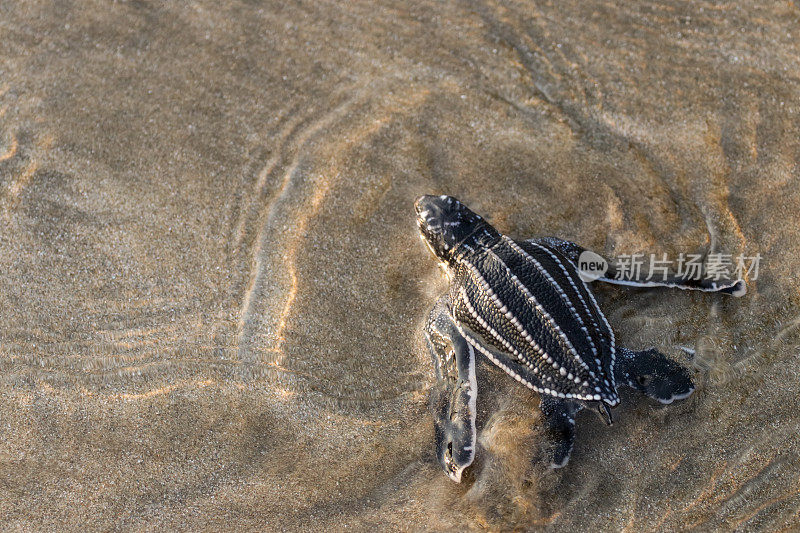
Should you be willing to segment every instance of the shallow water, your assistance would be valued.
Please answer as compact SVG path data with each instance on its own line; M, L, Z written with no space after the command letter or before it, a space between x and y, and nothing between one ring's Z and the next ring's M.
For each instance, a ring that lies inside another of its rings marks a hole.
M0 519L9 529L44 529L56 526L137 529L369 529L374 525L407 530L503 529L752 530L800 529L798 314L800 33L797 3L561 2L315 2L197 2L167 7L140 1L85 4L40 2L0 3L0 485ZM433 377L420 326L446 282L416 235L411 202L420 193L457 195L511 236L558 235L608 255L710 251L763 256L759 275L744 298L597 286L596 293L621 344L634 348L656 347L692 366L699 390L688 400L665 407L627 393L611 428L590 413L578 417L578 441L569 466L551 473L534 460L540 424L536 397L486 364L479 369L479 456L459 486L449 481L436 464L427 396ZM697 351L690 361L680 346Z

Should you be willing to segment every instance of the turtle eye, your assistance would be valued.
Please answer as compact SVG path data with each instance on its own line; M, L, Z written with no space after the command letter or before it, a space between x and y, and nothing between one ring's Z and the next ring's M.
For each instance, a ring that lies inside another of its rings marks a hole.
M652 380L652 376L650 375L641 375L636 377L636 380L639 385L645 387L650 384Z

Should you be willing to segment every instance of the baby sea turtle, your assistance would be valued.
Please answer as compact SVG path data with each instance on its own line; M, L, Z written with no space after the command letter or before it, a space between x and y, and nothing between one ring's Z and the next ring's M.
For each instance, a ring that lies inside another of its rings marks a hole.
M473 462L476 446L476 398L475 351L480 352L515 379L540 394L540 406L545 418L549 458L554 469L564 466L569 458L575 437L574 422L576 413L584 408L596 408L609 425L612 421L611 409L619 404L618 386L627 385L664 404L687 397L695 390L688 370L653 349L637 352L616 346L614 333L577 269L577 260L585 250L573 243L550 237L517 242L500 232L452 196L425 196L416 199L415 206L421 236L446 272L451 284L448 292L437 301L425 326L425 336L434 364L440 401L435 414L437 457L449 478L459 483L463 470ZM741 295L746 290L743 280L718 282L672 277L663 282L614 279L614 266L599 280L645 287L657 285Z

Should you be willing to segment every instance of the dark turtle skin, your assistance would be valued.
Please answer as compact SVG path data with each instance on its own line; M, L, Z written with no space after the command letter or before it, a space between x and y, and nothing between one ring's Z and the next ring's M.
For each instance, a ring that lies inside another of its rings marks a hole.
M425 195L416 200L415 207L421 237L446 272L451 285L447 293L437 300L425 325L425 337L433 361L437 382L433 396L435 434L439 463L450 478L459 483L464 469L472 463L476 450L476 399L475 352L481 353L519 382L540 394L540 407L546 420L547 452L552 467L561 468L568 462L575 438L575 414L585 408L596 409L609 425L612 421L611 409L619 404L618 386L629 386L664 404L690 396L695 389L688 370L653 349L637 352L616 346L614 332L579 274L576 262L585 249L573 243L550 237L518 242L502 234L454 197ZM741 295L746 291L744 281L711 281L671 277L660 283L647 280L615 280L613 267L599 280L631 286L664 286Z

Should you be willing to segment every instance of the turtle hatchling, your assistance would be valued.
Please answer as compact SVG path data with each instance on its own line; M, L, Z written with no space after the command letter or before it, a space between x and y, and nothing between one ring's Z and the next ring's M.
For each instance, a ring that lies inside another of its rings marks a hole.
M613 422L611 410L620 403L617 387L628 386L664 404L688 397L695 389L688 370L654 349L635 351L616 346L614 333L577 267L580 255L589 252L574 243L550 237L518 241L498 232L493 226L453 197L424 195L416 200L415 207L421 237L447 274L451 287L435 304L425 325L425 338L433 360L440 397L434 418L438 460L448 476L457 483L476 455L476 392L475 353L479 352L519 382L538 393L546 427L548 459L554 469L566 465L574 444L576 413L585 408L595 409L609 425ZM639 287L663 286L742 295L746 289L744 281L712 281L673 276L659 282L637 279L617 279L619 272L613 263L598 280Z

